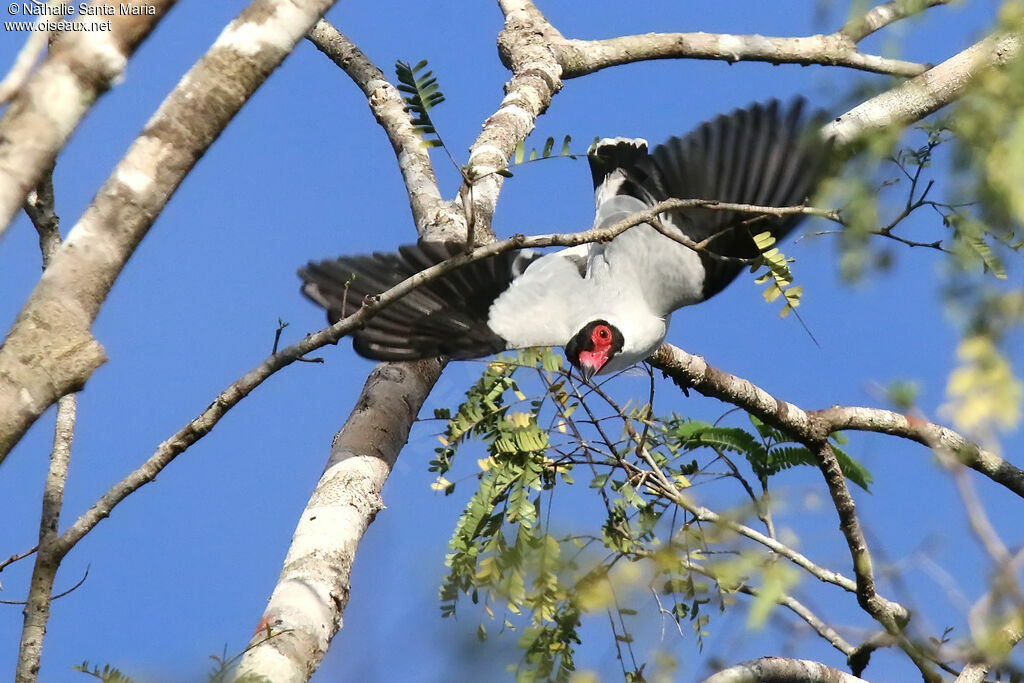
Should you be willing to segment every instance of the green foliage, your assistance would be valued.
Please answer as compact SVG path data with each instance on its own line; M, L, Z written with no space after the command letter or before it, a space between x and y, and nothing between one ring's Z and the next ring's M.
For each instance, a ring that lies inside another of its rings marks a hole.
M959 347L957 353L959 364L950 375L947 388L949 402L942 408L953 420L958 429L990 443L997 432L1010 430L1016 427L1021 419L1021 404L1024 399L1024 384L1014 374L1009 362L1002 354L991 337L982 333L964 338Z
M762 265L766 271L754 281L759 284L769 283L762 295L766 302L770 303L782 296L785 304L779 316L785 318L799 304L802 293L802 286L792 286L792 275L787 258L778 248L774 246L776 241L770 232L763 232L754 236L755 244L761 252L760 262L751 266L751 272L757 271Z
M751 417L752 429L721 426L675 417L658 417L650 401L618 405L599 388L580 388L562 369L562 359L548 349L520 351L489 363L457 408L434 411L446 424L429 469L439 476L433 487L448 494L472 478L476 485L454 527L446 560L448 572L439 589L442 616L453 616L466 610L465 597L484 615L476 636L482 640L492 637L489 622L498 622L500 631L518 632L524 658L514 667L518 680L568 680L573 673L581 625L590 617L607 613L627 680L643 680L644 663L636 661L630 621L646 603L639 593L656 594L660 614L670 618L701 647L714 615L736 603L733 595L740 585L760 585L749 614L749 624L756 628L797 579L796 571L769 553L745 551L737 556L736 537L724 527L696 522L684 502L700 481L720 481L722 475L706 473L695 455L709 462L721 461L722 452L743 453L766 492L770 477L795 465L816 465L813 454L778 430ZM551 511L567 496L574 511L588 499L604 515L573 515L581 530L554 532ZM846 477L866 489L872 476L840 448L838 434L832 444ZM543 392L533 397L523 392L524 382L543 385ZM472 445L475 457L463 463L456 455ZM454 475L467 467L469 475ZM595 408L606 403L603 415Z
M802 465L817 466L817 460L812 452L802 445L795 444L791 438L751 415L750 420L756 431L757 435L740 428L715 426L702 421L674 418L669 430L678 441L678 446L688 451L704 447L741 454L746 458L758 480L765 484L770 477L786 469ZM839 462L844 476L867 492L873 479L869 471L841 449L835 434L829 443Z
M107 683L132 683L132 679L108 664L100 668L98 665L90 667L88 660L71 668L75 671L81 672Z
M954 122L957 135L959 168L969 172L973 182L965 183L979 203L978 216L983 234L995 241L1008 245L1019 243L1013 233L1024 221L1024 188L1019 180L1024 174L1024 60L1017 59L1004 68L986 70L977 80L971 93L957 104ZM999 20L1000 30L1018 32L1024 28L1024 7L1018 2L1006 2L1001 6Z
M405 108L413 117L411 122L422 139L425 147L444 146L429 114L429 110L446 100L437 83L437 79L431 71L425 71L428 61L422 60L413 66L401 61L396 61L395 70L399 83L398 88L404 95Z
M531 148L528 157L526 153L525 141L520 141L517 143L513 160L515 165L519 165L541 159L547 159L552 157L555 141L554 137L547 137L540 154L536 148ZM574 154L570 151L571 135L565 135L562 142L559 152L557 156L559 157L575 159L586 155Z
M226 644L220 655L210 655L213 665L206 679L208 683L226 683L231 680L240 683L270 683L269 679L261 675L249 674L235 678L236 666L247 651L253 647L257 646L290 630L272 631L267 627L266 638L251 645L244 650L234 655L229 655ZM84 673L107 683L132 683L132 679L110 665L98 666L90 666L86 660L71 668L75 671Z
M539 153L537 148L531 148L527 155L525 142L521 140L517 143L511 165L517 166L552 158L566 158L574 160L585 157L587 153L572 153L571 148L572 137L568 134L563 137L558 153L554 153L556 141L554 137L547 137ZM504 169L499 173L506 177L513 177L511 171Z

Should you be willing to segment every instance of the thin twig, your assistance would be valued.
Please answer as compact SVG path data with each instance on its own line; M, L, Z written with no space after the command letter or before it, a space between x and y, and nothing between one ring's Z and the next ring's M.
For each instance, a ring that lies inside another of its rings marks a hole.
M16 674L17 683L33 683L37 680L41 660L43 640L53 598L52 591L58 569L66 552L59 543L59 524L63 503L64 490L70 462L77 408L75 394L68 394L59 399L49 468L44 485L38 549L31 577L19 650ZM25 207L39 234L44 268L48 266L60 246L59 219L55 211L51 166L45 174L40 184L28 197ZM86 574L73 590L89 576L86 569Z

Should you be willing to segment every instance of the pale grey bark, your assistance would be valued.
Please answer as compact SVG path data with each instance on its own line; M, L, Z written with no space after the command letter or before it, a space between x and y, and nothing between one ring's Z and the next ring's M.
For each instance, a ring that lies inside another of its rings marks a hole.
M465 221L460 212L452 210L451 204L442 199L428 152L405 110L401 93L387 79L383 72L367 58L358 47L326 21L320 20L307 36L311 42L350 76L367 98L371 111L388 136L394 150L410 201L410 206L418 233L436 241L457 241L465 237Z
M1014 34L996 34L982 40L909 81L864 102L826 126L826 134L843 147L875 132L892 128L899 128L920 120L961 97L977 76L992 68L1001 68L1016 58L1021 52L1021 36Z
M0 349L0 463L38 416L63 395L79 390L105 358L101 345L92 337L90 328L117 276L182 180L265 78L273 71L335 0L255 0L223 31L209 51L189 71L156 112L73 229L30 296ZM0 188L17 180L0 178ZM31 131L17 131L32 140ZM6 132L0 121L0 138ZM5 165L0 157L0 175Z
M341 431L335 437L327 467L300 518L280 576L249 649L235 672L238 680L263 678L280 683L306 681L319 665L332 639L342 625L342 616L349 598L351 569L362 534L384 506L380 494L422 404L440 374L443 364L435 360L412 363L382 363L370 374L355 407Z
M952 0L893 0L873 7L862 15L851 18L838 32L856 42L895 22L917 14L926 9L939 5L949 4Z
M70 394L59 398L53 442L47 476L44 484L38 546L25 607L15 678L18 683L33 683L37 681L41 663L43 643L50 611L51 598L57 572L65 553L58 542L59 524L62 510L64 489L70 463L77 407L76 395ZM47 268L60 245L59 220L55 210L51 168L46 173L37 188L30 192L25 207L39 235L43 267Z
M34 683L38 680L42 657L42 648L50 613L51 597L58 569L65 553L59 542L59 522L62 508L64 488L69 467L77 408L76 395L70 394L59 399L53 447L50 458L50 464L44 487L39 542L29 588L29 592L24 611L24 622L21 635L15 679L18 683Z
M109 31L61 33L54 41L46 59L20 87L0 120L0 139L5 141L0 147L0 238L21 206L29 190L37 184L71 134L101 94L110 88L122 74L128 59L176 0L149 0L127 4L154 6L155 14L111 16ZM99 358L95 349L88 349L86 363ZM90 5L105 4L100 0L94 0ZM73 344L88 343L77 338Z
M702 683L869 683L862 679L815 661L775 657L766 657L740 664L719 672L704 680Z
M649 60L686 58L734 62L741 61L758 61L776 64L822 65L846 67L863 71L906 77L917 76L928 69L927 65L862 53L857 48L856 42L841 32L832 34L795 37L778 37L755 35L695 33L658 33L620 37L598 41L566 40L557 46L565 71L564 78L581 76L609 67Z

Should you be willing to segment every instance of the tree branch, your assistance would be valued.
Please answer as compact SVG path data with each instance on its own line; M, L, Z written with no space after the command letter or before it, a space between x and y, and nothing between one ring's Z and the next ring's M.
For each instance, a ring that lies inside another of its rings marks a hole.
M38 545L25 607L15 679L19 683L36 683L40 669L43 642L50 613L52 591L60 564L64 556L58 543L59 523L63 505L63 497L70 461L76 415L76 398L73 393L59 399L50 463L44 486ZM48 266L60 245L59 220L55 211L51 167L41 181L39 186L29 194L25 208L39 234L44 268Z
M566 79L583 76L605 68L643 61L685 58L734 62L755 61L809 65L840 66L864 71L912 78L926 71L931 66L862 53L856 46L862 39L885 26L936 5L945 4L950 0L895 0L875 7L863 15L850 20L839 30L831 34L796 37L771 37L759 35L692 33L652 33L619 37L603 40L566 40L559 35L551 37L550 44L562 69L562 77Z
M31 188L36 186L72 133L98 98L112 86L123 73L127 60L177 0L149 0L125 4L153 6L156 13L138 15L120 14L109 17L110 31L69 31L59 34L51 47L47 58L22 86L0 120L0 140L6 141L0 148L0 237L4 233ZM92 0L91 7L106 4L103 0ZM61 93L55 100L54 93Z
M743 61L768 62L774 64L821 65L845 67L863 71L905 77L917 76L929 69L927 65L862 53L856 48L856 41L841 33L800 37L772 37L759 35L713 34L701 32L633 35L595 41L577 40L564 40L554 44L566 79L587 75L608 67L644 61L682 58L734 62Z
M26 303L0 350L0 463L32 423L60 396L79 390L105 358L104 350L91 335L90 327L120 271L188 172L247 100L334 0L254 0L225 30L164 101L74 228ZM41 140L27 130L7 130L7 116L0 124L0 138L29 141L33 150L47 148L46 137ZM0 148L0 193L21 181L3 179L3 170L13 168L3 160L17 145ZM0 196L0 224L4 223L4 198ZM107 35L82 32L75 37ZM23 110L12 105L6 115ZM18 206L26 192L18 190ZM32 91L29 83L22 95Z
M51 20L53 16L47 12L37 16L28 38L16 57L12 67L0 82L0 104L6 103L15 96L25 82L34 66L48 43L51 32L38 30L43 22ZM58 0L49 0L47 4L48 8L52 9L59 4Z
M862 679L814 661L775 657L765 657L742 663L719 672L705 679L702 683L758 683L762 681L770 681L774 683L820 683L825 680L834 683L868 683Z
M749 382L709 366L704 360L664 343L651 359L652 364L670 376L680 385L739 406L768 424L780 429L805 445L816 454L840 520L841 528L850 550L857 582L858 603L891 634L900 636L900 645L921 671L927 681L938 680L937 676L915 646L902 636L902 629L910 617L905 608L882 597L875 590L871 558L856 516L855 506L836 458L827 441L831 426L816 416L771 395Z
M808 624L818 635L827 641L836 649L848 657L856 651L855 647L848 642L805 605L788 594L784 593L775 599L776 603L787 608ZM680 563L687 569L717 581L719 577L710 569L699 564L683 558ZM762 594L760 589L742 582L735 590L756 598Z
M838 32L857 44L869 35L899 20L918 14L931 7L948 4L950 0L893 0L874 7L861 16L850 19Z
M872 98L839 117L825 127L826 137L834 139L840 147L846 147L873 133L887 128L904 126L923 118L962 96L967 88L978 75L991 68L1002 68L1020 54L1021 36L1016 34L995 34L984 39L911 80Z
M332 638L342 626L342 615L349 598L351 568L361 536L384 505L379 494L403 446L422 404L444 366L435 359L410 363L382 363L370 374L355 407L341 431L335 438L327 466L301 518L284 562L284 568L265 611L254 641L262 638L266 628L280 635L246 652L235 675L240 679L261 676L274 681L305 681L319 665Z
M334 438L330 459L299 521L280 576L257 630L239 665L236 675L303 681L316 669L341 624L350 589L351 569L360 540L382 505L381 490L404 445L419 409L440 376L445 362L424 361L416 363L380 363L369 376L350 418ZM386 132L396 154L410 200L410 206L418 234L427 240L460 240L466 235L466 218L448 202L442 200L429 157L397 91L380 70L353 43L322 19L307 36L318 48L348 74L366 96L373 115ZM263 631L277 628L275 639L260 638Z
M1024 498L1024 471L991 452L980 448L952 430L935 424L882 409L859 407L838 407L806 412L790 404L778 401L768 393L744 380L708 366L705 360L666 343L650 358L653 365L686 386L696 388L698 392L737 405L761 418L777 419L782 415L795 426L803 431L816 422L826 435L831 432L848 430L876 432L906 438L931 448L938 446L955 453L964 464Z
M422 137L413 126L400 92L388 80L384 73L351 41L325 20L319 20L306 37L348 75L366 96L371 110L378 123L385 131L395 153L410 200L411 208L417 231L421 235L429 234L433 241L460 241L465 237L465 222L460 212L452 211L449 203L442 198L427 149L422 144Z
M498 37L498 51L503 64L512 71L512 77L505 87L505 95L497 111L487 118L480 134L471 146L466 175L472 180L458 200L466 212L469 227L468 242L483 243L493 239L490 225L504 178L495 171L506 169L519 141L524 141L533 129L537 118L547 109L553 97L562 87L562 69L551 46L563 38L529 0L499 0L499 6L505 18L504 26Z

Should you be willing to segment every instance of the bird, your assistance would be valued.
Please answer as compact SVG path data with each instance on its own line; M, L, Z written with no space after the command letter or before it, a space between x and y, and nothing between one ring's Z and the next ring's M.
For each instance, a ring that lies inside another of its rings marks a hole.
M377 361L403 361L445 356L456 360L482 358L504 350L534 347L563 347L566 358L585 381L629 367L649 357L664 341L673 311L705 301L724 289L759 252L753 236L767 231L778 241L792 231L804 215L762 215L696 206L660 213L662 226L704 246L697 251L663 234L647 222L629 228L606 243L589 243L545 254L531 249L512 250L469 263L427 282L378 312L352 334L355 352ZM824 174L831 145L817 132L822 115L809 112L803 97L782 105L776 100L753 104L709 120L682 137L673 137L649 151L645 139L607 138L594 143L587 153L597 201L594 228L606 227L669 198L709 200L766 207L785 207L802 204L813 194ZM397 252L350 256L311 262L298 270L303 295L323 308L332 324L357 310L366 296L377 295L430 266L466 251L464 243L422 242L399 247Z

